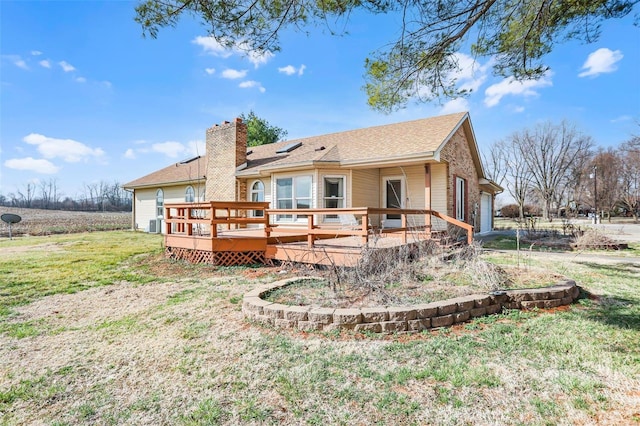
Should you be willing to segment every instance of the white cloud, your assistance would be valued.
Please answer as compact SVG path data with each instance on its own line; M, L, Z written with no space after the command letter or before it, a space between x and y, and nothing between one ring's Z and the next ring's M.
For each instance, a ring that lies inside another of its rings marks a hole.
M29 68L24 60L20 59L14 62L14 64L18 67L24 69L29 69Z
M581 69L586 70L577 75L580 77L593 76L595 77L603 73L610 73L617 70L617 63L624 57L620 50L613 51L607 48L601 48L589 54L587 59Z
M461 98L456 98L449 101L444 104L441 110L441 114L448 114L452 113L468 111L469 109L469 103L467 99L460 97Z
M101 83L105 88L110 89L112 88L112 83L109 81L102 81Z
M205 68L205 72L209 75L213 75L215 73L215 69L213 68Z
M54 174L58 172L60 168L56 166L48 160L42 159L35 159L31 157L25 157L27 158L16 159L12 159L5 161L4 165L5 167L17 170L23 170L30 171L38 173L47 174Z
M271 51L265 51L261 52L251 49L247 43L242 43L238 49L240 53L245 55L254 66L254 68L258 68L259 66L267 63L271 59L275 56Z
M525 108L522 106L517 106L513 108L513 111L516 113L521 113L525 111Z
M200 140L195 140L193 141L189 141L187 144L186 148L186 152L190 155L196 156L200 155L204 155L206 151L206 145L204 141Z
M40 65L45 68L51 68L51 62L48 60L41 60L40 62L39 60L39 65Z
M65 73L66 72L70 72L75 70L75 67L65 61L61 61L58 63Z
M32 52L31 50L31 55L36 56L42 55L42 52L37 50L33 50Z
M632 116L628 115L623 115L621 116L620 116L610 120L611 123L616 123L630 121L633 119Z
M86 78L82 77L77 77L75 80L80 83L85 83L87 81Z
M291 65L286 65L288 66L278 68L278 71L287 75L293 75L297 73L299 76L303 75L305 68L306 70L306 65L302 64L299 68L297 68Z
M287 75L292 75L296 73L296 69L295 67L291 65L286 65L288 66L278 68L278 71Z
M104 151L100 148L92 148L80 142L69 139L60 139L48 137L40 134L33 133L24 137L23 141L29 144L37 146L38 152L48 159L55 158L61 158L67 162L76 162L85 161L92 157L99 159L104 156Z
M134 150L130 148L126 150L123 156L127 159L135 159L137 158Z
M459 89L474 92L478 90L482 84L486 81L489 71L493 65L494 61L493 58L483 65L482 65L472 57L461 52L458 52L453 55L458 65L459 69L451 73L447 77L448 80L457 82Z
M242 88L256 88L262 93L266 92L266 89L259 82L251 80L248 81L240 82L239 87Z
M17 55L0 55L0 57L3 61L7 61L20 68L27 70L29 70L27 63L23 60L21 56Z
M197 36L192 42L202 47L205 52L213 55L225 58L230 56L234 53L232 51L220 43L212 37Z
M204 52L218 57L227 58L235 54L246 58L257 68L261 65L266 64L269 60L275 56L271 51L258 51L252 48L248 42L238 42L228 47L211 36L206 37L202 36L198 36L191 42L202 47Z
M161 153L171 158L175 158L183 154L186 150L185 146L182 143L173 141L166 141L168 142L156 143L151 146L152 151L156 152Z
M551 79L552 73L547 71L539 80L528 80L518 81L512 76L502 80L501 82L489 86L485 91L485 97L484 102L487 107L492 107L497 105L503 97L508 95L523 96L527 97L532 96L537 96L539 93L535 90L553 85Z
M18 55L6 55L7 58L16 66L23 69L28 70L29 68L26 62Z
M247 74L247 70L243 70L225 69L222 73L222 77L228 79L237 79L244 78Z

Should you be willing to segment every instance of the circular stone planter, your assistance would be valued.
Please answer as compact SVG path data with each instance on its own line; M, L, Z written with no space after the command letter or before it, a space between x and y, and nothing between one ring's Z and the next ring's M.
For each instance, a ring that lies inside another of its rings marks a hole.
M571 304L579 295L579 289L574 280L563 280L552 286L542 288L499 291L454 298L442 301L398 307L388 306L343 309L285 305L264 300L263 296L271 291L304 279L317 279L312 277L286 279L258 287L244 295L242 309L244 317L281 328L295 328L303 331L320 330L353 330L359 332L389 333L404 332L419 332L426 329L449 326L467 321L473 318L499 313L504 309L531 309L535 308L548 309Z

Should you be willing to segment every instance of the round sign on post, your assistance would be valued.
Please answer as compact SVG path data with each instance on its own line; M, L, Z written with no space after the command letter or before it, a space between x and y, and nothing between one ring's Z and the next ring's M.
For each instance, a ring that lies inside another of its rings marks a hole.
M1 220L9 225L9 236L11 240L12 238L12 230L11 228L13 223L18 223L21 221L21 217L18 215L9 213L5 213L5 214L0 215Z

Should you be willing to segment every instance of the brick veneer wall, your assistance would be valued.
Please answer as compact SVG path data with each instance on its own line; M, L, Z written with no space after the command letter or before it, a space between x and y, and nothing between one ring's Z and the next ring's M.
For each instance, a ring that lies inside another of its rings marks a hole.
M272 290L286 286L301 279L314 279L313 277L287 279L261 286L244 295L242 309L245 317L282 328L294 328L305 331L316 330L330 331L337 329L372 332L376 333L417 332L431 328L443 327L467 321L473 318L498 313L505 309L518 309L551 308L570 304L579 297L579 288L573 280L566 280L550 287L534 289L512 290L460 297L438 302L401 307L376 307L347 309L319 308L308 306L291 306L266 301L262 297Z
M473 161L466 136L463 129L459 128L442 150L440 158L448 163L447 190L447 214L455 218L454 204L455 188L454 176L458 176L466 180L467 190L467 198L465 214L465 222L473 225L472 213L476 202L480 207L480 190L478 176L478 172ZM479 220L475 222L479 226ZM479 219L479 209L478 207L478 219Z
M225 122L220 125L216 125L206 130L207 175L206 188L206 199L214 201L236 201L238 196L238 186L235 176L236 168L246 162L247 140L247 126L237 117L233 122Z

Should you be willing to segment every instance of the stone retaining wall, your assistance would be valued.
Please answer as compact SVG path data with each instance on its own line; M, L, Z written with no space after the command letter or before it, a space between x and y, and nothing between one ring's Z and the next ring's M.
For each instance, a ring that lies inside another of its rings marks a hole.
M294 328L305 331L318 330L330 331L337 329L353 330L359 332L367 331L376 333L419 332L426 329L449 326L482 316L499 313L504 309L518 309L551 308L571 304L579 295L579 289L574 281L566 280L550 287L492 292L488 294L477 294L435 302L402 307L376 307L341 309L285 305L266 301L262 297L271 291L302 279L318 279L310 277L287 279L261 286L244 295L242 309L245 317L282 328Z

